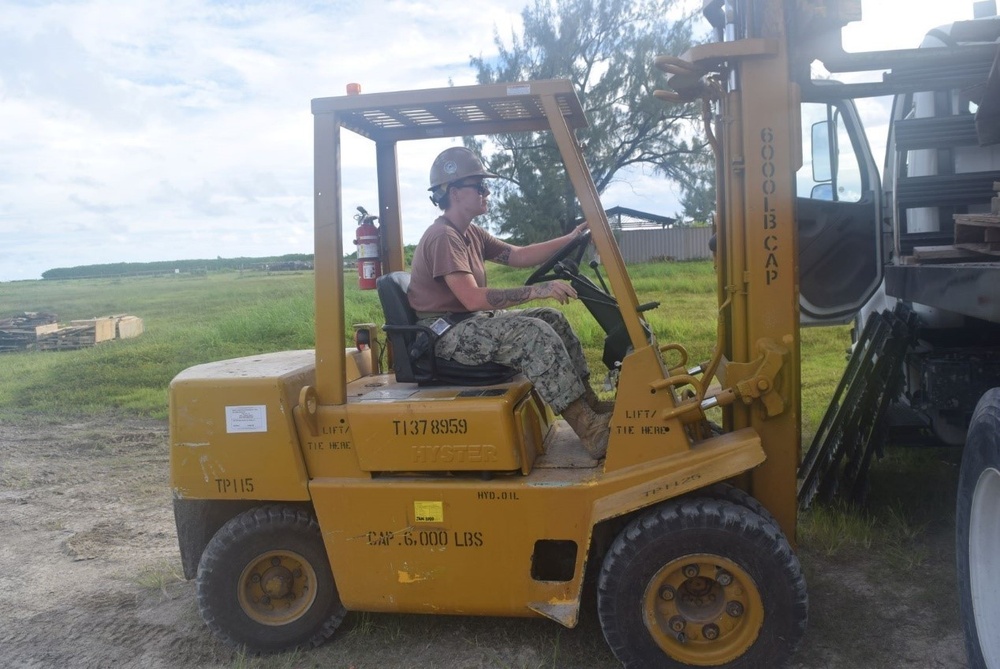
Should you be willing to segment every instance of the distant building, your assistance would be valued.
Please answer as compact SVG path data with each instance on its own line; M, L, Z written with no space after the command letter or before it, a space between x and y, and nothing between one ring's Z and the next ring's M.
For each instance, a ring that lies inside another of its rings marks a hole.
M708 245L713 232L711 226L690 226L680 225L677 219L617 206L606 210L609 222L613 230L625 263L634 263L661 260L686 260L709 259L713 256Z

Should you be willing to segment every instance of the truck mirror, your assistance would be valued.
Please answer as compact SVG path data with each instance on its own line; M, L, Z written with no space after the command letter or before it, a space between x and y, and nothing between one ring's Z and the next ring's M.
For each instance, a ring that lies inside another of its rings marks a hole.
M829 121L820 121L813 124L811 128L811 157L813 181L818 182L828 182L832 180L832 164Z
M810 199L816 200L833 201L834 197L833 187L831 182L824 183L819 183L812 188L810 195Z

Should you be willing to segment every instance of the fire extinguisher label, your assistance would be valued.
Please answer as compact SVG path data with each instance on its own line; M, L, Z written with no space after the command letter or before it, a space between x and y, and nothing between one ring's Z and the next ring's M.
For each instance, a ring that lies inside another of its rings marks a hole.
M363 263L362 266L362 279L376 279L376 267L374 263Z
M377 257L378 253L378 243L363 243L358 245L358 256L361 258L368 258Z

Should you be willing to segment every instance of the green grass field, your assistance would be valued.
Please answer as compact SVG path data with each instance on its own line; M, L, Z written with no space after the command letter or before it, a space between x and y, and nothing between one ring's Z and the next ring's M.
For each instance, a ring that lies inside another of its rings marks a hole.
M78 351L0 353L0 422L69 421L83 414L167 418L167 385L177 373L192 365L225 358L313 346L313 274L228 273L147 278L0 283L0 318L31 310L57 313L60 321L126 313L143 318L146 331L140 338L111 342ZM861 605L844 586L841 574L870 585L871 600L895 602L896 611L911 606L899 593L912 593L945 617L956 611L951 543L957 449L895 449L875 467L869 508L815 507L799 517L798 542L816 607L810 614L813 643L804 651L803 666L826 666L824 644L850 650L857 662L849 666L897 666L893 664L864 664L871 655L887 654L878 634L862 644L854 621L860 608L869 610L867 628L887 624L874 604ZM646 315L660 343L679 342L688 349L692 362L709 358L715 342L717 313L714 271L710 262L640 264L629 268L640 302L659 301L662 306ZM851 328L840 326L801 331L803 447L807 447L845 366ZM389 639L424 639L426 625L444 625L433 618L357 615L346 642L390 647ZM603 335L580 302L563 307L583 342L597 379L603 375L600 353ZM351 323L383 322L375 291L359 292L352 272L348 279L346 335ZM560 648L558 634L550 666L579 666L594 650L588 646ZM490 276L492 286L520 285L528 272L495 267ZM293 666L280 657L269 659L250 658L233 666L266 667ZM953 614L939 628L952 634L957 624ZM341 652L332 646L319 654Z
M75 415L110 410L157 418L167 417L167 386L177 372L199 363L271 351L313 347L314 342L313 273L277 274L231 272L201 275L171 275L147 278L17 282L0 284L0 318L28 311L54 312L61 321L127 313L143 318L146 331L140 338L105 343L83 350L9 353L0 356L0 419L30 415ZM662 306L646 315L659 341L683 343L694 362L710 358L716 337L715 275L710 262L642 264L629 268L640 302L659 301ZM850 342L849 328L843 326L802 331L804 430L808 435L819 419L845 364L844 353ZM584 345L597 379L604 375L600 356L604 335L580 302L563 307ZM375 291L359 291L351 275L345 299L348 337L351 323L383 322ZM491 270L491 286L519 285L528 272L500 267Z

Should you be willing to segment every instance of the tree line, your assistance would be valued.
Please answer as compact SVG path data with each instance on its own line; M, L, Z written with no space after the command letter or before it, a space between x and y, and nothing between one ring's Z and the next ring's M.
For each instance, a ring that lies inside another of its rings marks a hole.
M252 270L272 270L307 269L312 268L313 254L287 254L279 256L252 258L248 257L141 262L127 262L87 265L50 269L42 272L42 278L48 280L121 277L136 276L150 276L168 274L196 274L210 272Z

